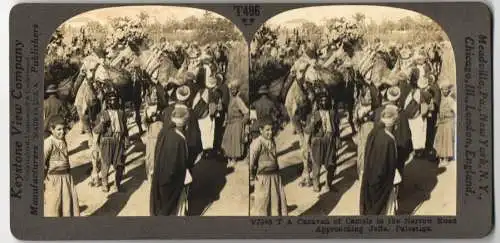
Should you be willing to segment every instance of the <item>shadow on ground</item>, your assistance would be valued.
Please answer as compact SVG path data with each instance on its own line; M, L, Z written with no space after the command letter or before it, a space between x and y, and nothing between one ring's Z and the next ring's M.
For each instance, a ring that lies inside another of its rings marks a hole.
M141 165L136 167L130 171L126 172L124 176L122 186L123 192L119 193L114 192L108 195L108 198L104 205L95 211L91 216L117 216L119 213L125 206L129 200L131 195L142 185L145 179L145 171L143 162ZM114 172L111 176L114 178ZM149 208L149 204L147 207Z
M338 178L343 178L331 187L336 189L336 191L331 191L320 195L318 201L311 207L302 213L301 216L316 215L329 215L332 210L333 210L340 200L344 193L348 191L353 185L357 179L357 174L355 165L345 169L337 175L336 175L334 180Z
M206 208L208 208L213 202L218 200L219 196L227 181L226 176L234 171L234 168L227 168L226 161L207 160L203 160L196 164L192 171L193 181L190 187L189 197L188 201L189 213L190 216L198 216L203 214Z
M89 148L88 140L84 140L86 141L82 141L79 145L79 146L75 148L68 152L68 156L70 156L85 150Z
M410 215L414 213L422 203L430 199L430 195L437 183L437 176L445 172L446 168L439 168L437 163L419 159L416 159L407 165L403 173L403 183L399 190L398 215Z
M91 158L89 157L87 160L87 162L75 167L71 169L75 185L76 185L82 182L88 178L91 174L92 168ZM125 156L129 155L135 152L140 152L145 150L145 146L140 140L133 145L132 144L133 147ZM126 162L126 166L138 160L139 159L144 157L144 152Z

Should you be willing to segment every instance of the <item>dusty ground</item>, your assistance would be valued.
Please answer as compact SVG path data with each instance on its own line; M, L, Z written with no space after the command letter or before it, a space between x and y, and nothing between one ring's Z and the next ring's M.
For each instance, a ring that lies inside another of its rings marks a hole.
M290 216L304 215L359 215L359 205L360 183L357 179L355 151L356 146L349 137L350 131L348 124L344 121L342 128L343 145L339 153L339 164L334 182L337 192L326 192L315 193L311 188L298 186L303 167L298 152L298 136L292 134L291 126L287 126L276 138L280 164ZM424 160L414 160L405 167L404 184L400 190L401 199L399 203L400 213L418 215L456 215L456 163L452 162L444 168L438 168L437 164ZM325 182L325 173L323 169L320 181Z
M68 133L67 137L74 180L76 184L77 191L83 216L149 216L149 205L150 185L146 179L144 164L145 145L139 140L127 149L126 167L122 184L125 192L115 194L112 190L108 193L104 193L98 188L93 188L88 185L90 178L90 151L87 145L87 135L80 134L78 124ZM234 168L228 168L225 162L210 160L201 160L193 170L193 183L191 187L191 196L189 207L190 215L233 216L248 215L248 166L243 162L238 162ZM137 130L134 126L131 130L132 137L137 137ZM112 169L109 178L111 183L114 183L114 173Z

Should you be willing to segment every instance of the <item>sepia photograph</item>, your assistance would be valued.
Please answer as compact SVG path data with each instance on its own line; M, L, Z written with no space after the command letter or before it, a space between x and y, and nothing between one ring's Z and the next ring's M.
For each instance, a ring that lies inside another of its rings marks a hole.
M416 12L398 8L360 5L352 6L339 5L300 8L283 12L269 19L256 32L250 44L249 98L250 102L249 188L251 216L300 216L413 215L455 216L457 211L456 119L457 115L455 58L449 38L439 25L430 18Z
M44 142L44 217L103 216L248 216L249 203L247 151L250 133L248 78L249 55L247 43L239 29L229 20L214 12L194 8L166 6L125 6L99 9L81 13L67 20L55 30L45 52L45 97L43 108L45 137Z

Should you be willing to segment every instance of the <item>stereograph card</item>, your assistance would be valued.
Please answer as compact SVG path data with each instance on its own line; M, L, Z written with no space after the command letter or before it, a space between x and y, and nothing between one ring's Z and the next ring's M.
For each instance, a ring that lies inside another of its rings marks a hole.
M493 172L492 13L483 2L359 3L324 1L299 3L48 3L23 3L12 7L10 17L10 169L11 231L20 240L223 239L394 238L481 238L493 229Z

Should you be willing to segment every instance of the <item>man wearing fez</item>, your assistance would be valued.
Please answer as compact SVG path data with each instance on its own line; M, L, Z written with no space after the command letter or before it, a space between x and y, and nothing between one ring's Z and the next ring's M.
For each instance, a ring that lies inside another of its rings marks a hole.
M364 173L362 177L360 196L360 215L394 215L397 208L397 186L401 181L401 175L397 168L398 163L396 141L393 133L394 125L398 115L397 106L393 105L386 105L381 114L382 126L375 126L368 136L365 150Z
M184 85L176 89L176 103L168 106L163 110L163 127L172 127L176 124L171 123L171 116L174 109L180 106L186 106L190 115L186 123L186 129L185 136L187 141L189 152L189 160L193 163L197 156L202 150L202 146L200 130L196 116L193 114L193 110L189 107L187 103L192 96L190 90L188 86Z
M312 112L308 123L304 132L310 136L310 151L312 163L313 183L313 189L316 193L320 191L319 183L320 171L321 167L324 166L327 172L326 185L325 187L327 191L330 191L335 173L336 165L336 160L337 144L336 140L340 134L339 130L340 118L338 114L332 109L332 106L326 92L321 92L318 104L318 108Z
M154 171L152 179L150 198L150 214L153 216L185 216L187 213L187 197L188 189L187 185L191 182L191 176L189 170L191 166L188 159L188 146L186 140L185 133L186 124L189 118L189 112L187 106L179 105L173 111L171 117L171 123L174 126L164 126L159 134L155 150L155 158Z

